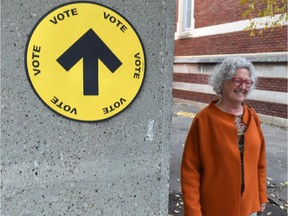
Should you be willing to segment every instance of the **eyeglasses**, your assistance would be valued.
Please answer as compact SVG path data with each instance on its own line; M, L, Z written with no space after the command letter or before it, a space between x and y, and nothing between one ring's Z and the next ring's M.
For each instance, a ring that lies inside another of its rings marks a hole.
M239 87L244 83L245 83L245 87L248 88L249 88L253 85L253 81L251 80L245 80L238 78L233 78L232 80L233 84L237 87Z

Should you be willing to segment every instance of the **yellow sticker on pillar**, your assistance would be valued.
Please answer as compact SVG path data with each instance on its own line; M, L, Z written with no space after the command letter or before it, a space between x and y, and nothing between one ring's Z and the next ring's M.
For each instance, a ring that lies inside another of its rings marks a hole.
M74 120L85 121L98 121L107 119L121 112L134 100L141 88L145 75L145 55L142 43L137 33L133 27L122 15L107 7L99 4L88 2L77 2L63 5L47 13L36 25L27 43L26 52L26 66L28 77L33 88L41 100L50 108L61 115Z

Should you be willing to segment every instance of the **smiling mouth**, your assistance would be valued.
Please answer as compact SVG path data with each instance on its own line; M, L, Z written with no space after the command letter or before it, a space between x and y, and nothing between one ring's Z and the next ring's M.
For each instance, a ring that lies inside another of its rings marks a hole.
M244 96L245 92L246 91L240 90L235 90L233 91L237 94L243 94Z

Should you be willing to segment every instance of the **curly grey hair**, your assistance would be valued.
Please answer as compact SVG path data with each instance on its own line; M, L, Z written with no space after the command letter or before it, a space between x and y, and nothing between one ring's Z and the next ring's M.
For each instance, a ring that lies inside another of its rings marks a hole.
M220 64L216 65L211 76L210 75L209 83L213 88L214 91L218 94L222 94L222 90L224 82L228 80L231 80L235 74L237 69L241 68L245 68L249 70L250 79L253 81L253 86L251 87L251 91L256 85L257 81L257 77L255 69L252 63L246 59L241 57L228 57Z

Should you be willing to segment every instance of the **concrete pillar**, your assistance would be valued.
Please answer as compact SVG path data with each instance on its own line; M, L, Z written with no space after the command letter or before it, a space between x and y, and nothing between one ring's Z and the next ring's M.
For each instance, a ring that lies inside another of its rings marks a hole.
M88 122L76 121L58 114L42 103L33 90L25 70L25 47L34 26L45 14L64 3L72 2L67 0L55 0L51 1L41 0L2 0L1 5L1 215L13 216L26 215L89 215L93 216L102 215L112 216L120 215L139 216L147 215L164 216L168 215L170 130L171 123L174 23L175 2L173 0L161 1L146 0L142 1L129 0L121 1L91 1L107 6L125 17L137 32L142 41L146 56L145 60L146 64L145 77L141 88L137 96L127 108L118 114L103 121L94 121Z

